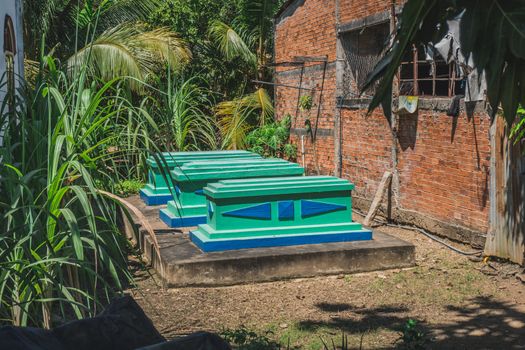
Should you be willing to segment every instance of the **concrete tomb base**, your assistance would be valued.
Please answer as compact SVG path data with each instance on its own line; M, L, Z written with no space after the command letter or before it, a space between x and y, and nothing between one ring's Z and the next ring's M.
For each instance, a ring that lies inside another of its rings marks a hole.
M201 251L189 238L188 231L195 228L190 228L183 232L167 227L158 217L158 207L146 207L137 195L129 200L140 209L158 234L156 236L160 246L160 256L156 255L151 239L141 229L137 241L145 257L157 271L167 287L203 286L220 286L330 275L349 274L415 266L415 246L374 229L373 240L287 246L281 247L246 249L206 253Z

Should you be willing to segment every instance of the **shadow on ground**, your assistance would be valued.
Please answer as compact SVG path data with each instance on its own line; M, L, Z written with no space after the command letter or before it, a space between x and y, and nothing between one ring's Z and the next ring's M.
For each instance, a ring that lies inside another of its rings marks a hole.
M445 323L423 322L413 315L408 308L394 305L387 305L376 308L368 308L358 307L351 304L338 304L321 303L316 306L322 311L328 313L340 312L351 313L350 317L333 318L329 321L303 321L298 325L301 329L313 331L320 328L328 328L335 329L349 335L358 335L383 329L397 332L401 331L409 318L415 319L418 323L418 327L422 332L427 334L429 341L424 348L429 349L525 349L525 313L514 304L493 300L488 297L476 297L469 300L467 307L445 306L446 311L454 313L454 317Z

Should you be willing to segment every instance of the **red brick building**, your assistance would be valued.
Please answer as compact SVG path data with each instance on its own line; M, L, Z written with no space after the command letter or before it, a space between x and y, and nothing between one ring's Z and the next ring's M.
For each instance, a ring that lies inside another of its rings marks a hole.
M358 89L386 46L395 16L402 9L390 0L291 0L285 4L275 19L275 60L277 64L274 80L277 85L275 91L276 111L278 118L290 113L293 118L291 139L298 145L298 163L303 162L302 149L304 147L304 162L308 172L334 175L349 179L357 185L353 195L355 208L367 210L385 170L394 173L389 199L384 205L390 216L399 222L415 224L432 232L479 246L483 245L490 228L489 212L503 210L492 202L498 190L495 177L491 178L491 153L494 157L496 140L491 129L493 125L483 102L474 103L466 110L462 100L460 114L453 118L446 113L455 94L460 94L463 87L454 72L454 66L438 61L432 70L426 66L421 51L416 53L401 70L401 79L393 89L402 95L419 95L419 109L415 114L403 115L394 114L389 121L379 108L367 117L366 113L371 93L360 97ZM310 95L313 106L310 111L298 108L298 97ZM509 228L523 235L523 220L519 220L518 227ZM307 118L314 133L308 131ZM514 203L516 211L522 204ZM416 79L417 83L405 84ZM315 143L311 138L315 132ZM519 187L523 190L521 179Z

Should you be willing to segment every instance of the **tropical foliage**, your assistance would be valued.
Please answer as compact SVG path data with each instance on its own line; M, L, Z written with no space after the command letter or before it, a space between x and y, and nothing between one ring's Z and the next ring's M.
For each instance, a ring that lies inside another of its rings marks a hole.
M159 99L158 108L155 113L160 125L160 130L157 139L161 141L166 151L185 151L201 149L217 149L217 141L216 128L214 120L211 116L213 103L211 93L208 89L202 87L203 83L199 81L199 77L196 76L186 79L182 77L172 77L169 71L166 78L167 84L165 91L159 95Z
M191 58L191 54L183 41L179 38L177 34L165 28L160 28L148 30L144 24L130 23L123 23L101 33L92 43L76 52L68 59L69 71L73 74L78 71L78 67L87 62L92 76L108 81L116 77L133 77L130 81L131 87L135 90L143 86L141 82L146 81L149 76L163 69L165 64L179 69L188 63Z
M22 89L4 100L0 108L0 225L0 322L47 327L70 319L94 315L101 304L131 280L127 267L127 242L119 233L120 215L129 216L128 210L118 210L123 205L132 210L131 206L114 194L124 196L136 192L144 178L144 159L150 152L224 148L262 147L262 154L293 156L295 150L286 144L289 124L272 124L273 106L268 92L250 80L257 78L266 79L268 61L271 57L271 18L277 5L271 1L144 0L25 0L26 71L31 72L30 84L20 83ZM260 128L250 136L254 143L246 144L247 134L256 127ZM165 20L158 23L151 19L161 16ZM178 13L172 19L166 13Z
M275 157L286 158L290 160L295 160L297 153L297 147L289 142L291 120L291 116L289 114L279 122L270 123L254 130L247 136L246 141L249 150L265 157Z
M189 62L192 56L186 43L175 33L167 28L152 28L142 23L161 3L156 0L87 0L80 2L69 0L26 0L24 7L25 11L26 55L29 60L39 61L40 57L50 53L64 61L68 61L71 75L76 74L79 66L87 64L93 77L99 77L107 81L117 77L128 76L136 80L143 80L156 69L163 68L159 63L163 63L175 68L181 68ZM142 85L130 80L132 88L136 89Z
M260 88L253 93L230 101L226 101L219 103L216 110L216 114L218 118L218 124L222 135L224 148L235 149L241 149L246 147L246 137L248 132L257 124L263 126L272 120L274 111L272 102L266 90Z
M0 320L9 320L15 325L37 325L49 327L54 318L65 319L73 315L79 318L95 313L101 300L110 297L114 289L121 290L121 282L129 277L126 264L127 255L125 242L118 232L116 203L106 196L104 190L114 191L113 185L132 172L129 156L139 152L148 138L147 130L156 126L120 94L119 81L115 80L102 84L88 84L85 66L72 81L66 73L57 69L53 59L46 58L47 74L42 74L34 90L19 91L16 108L9 110L5 103L0 111L3 139L0 149L0 231Z
M222 54L226 61L241 60L245 66L245 75L259 81L269 80L268 75L268 64L271 57L268 53L271 48L271 19L280 3L270 0L257 0L255 1L240 1L240 11L238 16L232 20L231 26L219 20L212 21L209 31L210 38ZM258 123L263 127L273 116L273 110L267 107L271 102L267 92L258 82L254 85L257 89L255 93L224 102L219 105L217 116L223 137L223 146L235 149L242 147L247 133L254 124L250 122L250 114L257 110L261 111Z
M392 81L405 54L412 50L412 46L440 40L446 33L446 20L451 19L463 13L460 29L461 48L465 57L472 57L476 67L480 72L485 71L487 79L487 98L495 114L501 105L507 122L512 125L519 104L525 105L525 36L525 6L522 1L482 0L408 0L403 8L393 43L367 80L364 90L376 82L380 82L370 106L371 110L382 104L385 111L389 115L392 95Z

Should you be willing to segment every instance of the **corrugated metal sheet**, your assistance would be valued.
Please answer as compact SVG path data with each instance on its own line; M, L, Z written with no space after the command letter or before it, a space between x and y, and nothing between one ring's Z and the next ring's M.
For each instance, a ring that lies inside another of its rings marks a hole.
M501 257L523 265L525 264L525 159L523 155L524 148L522 144L516 144L508 138L508 128L503 118L497 116L491 128L491 156L490 227L485 246L485 255Z

